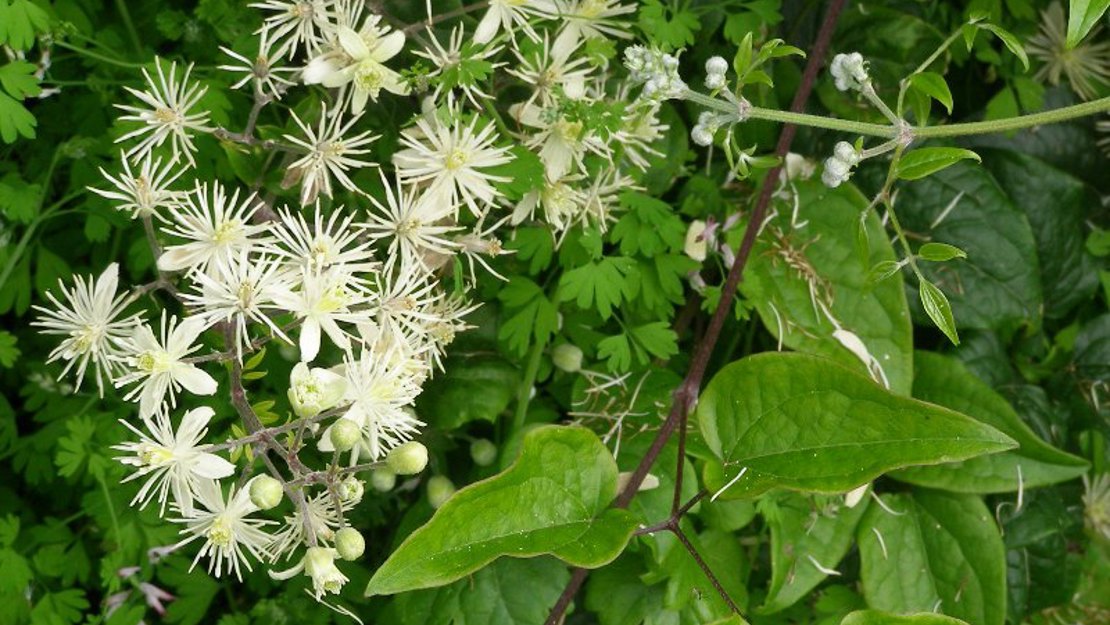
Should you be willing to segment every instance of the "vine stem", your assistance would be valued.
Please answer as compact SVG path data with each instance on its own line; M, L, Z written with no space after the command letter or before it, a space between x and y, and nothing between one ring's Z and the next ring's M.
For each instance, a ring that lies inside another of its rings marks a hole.
M683 441L685 436L687 413L693 408L709 361L732 305L733 300L783 167L779 166L768 171L758 201L746 227L740 249L734 260L714 314L702 338L698 341L690 367L685 378L674 394L671 409L650 447L632 474L626 486L613 505L618 508L626 508L671 436L678 430ZM798 89L791 106L791 114L799 114L807 102L846 0L831 0L808 60ZM588 575L588 569L576 568L568 584L554 606L544 625L557 625L561 623L569 606ZM785 157L796 133L796 126L789 122L782 130L776 148L776 154ZM729 598L725 601L735 607ZM692 557L701 558L692 552Z
M528 405L529 405L533 388L540 366L546 342L537 340L534 344L530 353L524 376L518 389L518 396L516 410L514 414L513 431L519 431L523 426L526 418Z

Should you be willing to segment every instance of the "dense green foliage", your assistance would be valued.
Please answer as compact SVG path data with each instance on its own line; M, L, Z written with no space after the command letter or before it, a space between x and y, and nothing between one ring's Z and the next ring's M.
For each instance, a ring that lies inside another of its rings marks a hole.
M670 438L627 511L610 508L660 428L716 305L732 258L712 249L703 261L688 252L691 221L717 224L720 241L736 252L769 167L779 125L755 119L737 127L733 140L752 156L750 177L730 175L728 162L689 141L701 107L670 100L659 115L669 127L633 188L623 190L607 230L590 223L563 230L537 220L514 227L502 254L470 285L463 260L442 271L444 282L480 305L417 401L430 468L366 496L346 517L366 538L366 554L340 567L351 579L338 600L369 624L540 625L578 566L593 568L566 622L605 625L767 624L915 625L1104 622L1110 615L1110 239L1105 115L1006 133L930 140L903 157L888 181L887 160L865 161L850 182L831 190L820 183L820 164L847 133L802 127L792 149L817 176L780 183L710 363L683 449ZM239 582L190 568L197 544L175 551L179 528L129 504L138 489L111 447L129 439L136 407L111 388L101 400L88 382L75 394L61 362L45 362L57 343L28 324L57 284L119 262L125 282L140 285L159 278L143 226L86 188L104 185L100 169L119 170L117 138L132 128L115 118L156 57L194 63L213 125L241 129L255 99L232 87L219 46L251 51L259 14L241 1L0 0L0 454L0 625L150 624L297 625L352 622L316 603L304 578L275 582L259 566ZM1108 96L1104 2L1073 1L1064 6L1066 43L1088 47L1100 70L1074 64L1056 74L1044 70L1079 53L1032 44L1053 9L1037 0L851 2L840 19L831 50L865 55L881 95L892 101L907 77L953 32L960 40L907 84L905 111L917 125L1000 119ZM629 18L636 41L679 50L684 70L700 79L709 56L737 59L748 100L765 109L788 109L806 59L759 46L774 37L808 51L826 3L811 0L640 0ZM197 176L295 199L284 171L255 146L198 135ZM286 397L297 350L275 341L245 361L243 381L264 426L284 424L294 410ZM428 82L428 62L405 51L397 68L426 88L478 83L493 95L491 119L522 98L489 64L463 65ZM421 94L383 98L358 127L380 136L369 156L388 170L402 131L419 111ZM855 94L837 90L824 70L806 111L879 125L885 118ZM257 135L272 140L297 130L290 114L317 115L322 91L298 91L260 113ZM543 185L544 166L532 151L515 144L497 189L514 203ZM635 533L637 527L658 525L704 488L706 495L676 523L744 616L739 621L673 532ZM244 436L243 424L227 396L228 363L209 427L210 442ZM398 29L425 20L423 1L373 2ZM600 135L623 113L602 102L571 113ZM586 48L597 65L618 67L623 40L599 40ZM869 199L895 183L900 236ZM429 482L446 477L459 490L437 509L428 502ZM369 167L353 177L372 197L385 195L378 172ZM449 14L468 2L433 0L435 14ZM970 16L982 13L992 26L960 30ZM446 37L455 22L476 23L470 13L436 26ZM156 291L148 297L172 310L177 303ZM204 353L227 348L212 332ZM843 495L863 485L869 493L852 502ZM337 189L351 205L366 201Z

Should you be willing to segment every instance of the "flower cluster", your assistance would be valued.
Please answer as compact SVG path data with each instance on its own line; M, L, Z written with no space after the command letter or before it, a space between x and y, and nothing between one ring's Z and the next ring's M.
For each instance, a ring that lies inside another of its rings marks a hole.
M640 46L631 46L625 49L625 65L628 69L632 80L643 83L643 97L651 99L662 100L682 97L688 87L678 74L679 58L656 49L651 49Z
M822 180L826 186L835 188L850 178L852 168L856 166L861 160L861 153L851 144L842 140L834 146L834 155L825 160Z
M839 54L834 57L830 67L830 72L834 79L836 88L841 91L856 90L862 90L864 86L870 83L870 79L867 69L867 63L859 52L844 54Z

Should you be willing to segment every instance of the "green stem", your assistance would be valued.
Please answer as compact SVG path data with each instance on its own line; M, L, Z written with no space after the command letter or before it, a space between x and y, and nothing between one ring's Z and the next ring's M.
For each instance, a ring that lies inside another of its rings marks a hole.
M518 399L513 424L513 432L517 432L523 427L531 397L532 390L535 383L546 342L536 341L533 345L526 366L525 373L518 390Z
M121 545L121 532L116 511L111 498L111 493L103 476L98 473L95 476L101 487L111 519L115 535L117 546Z
M142 45L128 8L126 0L115 0L115 4L131 40L132 45L139 57L143 57Z
M962 28L957 28L932 54L915 69L912 73L901 80L897 102L897 112L900 117L904 111L904 98L912 77L925 71L962 33Z
M85 190L81 189L65 196L52 204L44 210L41 198L39 205L36 209L38 215L27 227L19 241L9 257L0 276L0 289L3 289L38 228L43 222L52 217L52 213L69 201L85 194ZM49 188L60 153L56 150L45 174L41 184L43 191L43 200Z
M143 64L133 63L112 58L90 50L89 49L77 47L61 41L55 41L53 45L60 48L71 51L95 60L119 67L129 69L135 69L142 68Z
M1041 125L1061 122L1086 116L1110 111L1110 97L1105 97L1100 99L1070 106L1006 119L917 128L913 130L915 138L935 138L1006 132Z

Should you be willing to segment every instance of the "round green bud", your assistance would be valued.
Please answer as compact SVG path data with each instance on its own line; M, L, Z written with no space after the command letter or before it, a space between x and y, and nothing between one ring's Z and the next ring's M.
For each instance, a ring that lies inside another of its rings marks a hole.
M485 467L490 465L497 459L497 448L492 442L486 439L478 439L473 441L470 447L470 454L475 464Z
M393 449L387 456L387 466L395 473L399 475L414 475L420 473L427 466L428 458L427 448L421 443L414 441L410 441Z
M364 493L364 482L352 475L348 477L338 485L338 491L340 498L344 503L348 503L353 505L358 504L362 500Z
M446 476L433 476L428 480L427 487L427 495L429 504L436 509L443 505L456 491L454 484Z
M284 494L281 482L271 476L265 475L261 475L251 480L249 491L252 503L262 510L267 510L275 507L281 502Z
M555 366L561 370L568 373L575 373L580 371L583 358L583 353L581 349L574 345L569 343L564 343L555 347L552 352L552 359Z
M374 489L380 492L387 492L393 489L396 482L396 474L391 470L387 468L380 468L372 470L370 480L371 484Z
M352 561L358 559L363 555L365 548L365 541L363 536L356 530L350 527L346 527L339 530L335 536L335 547L340 557L345 560Z
M362 436L361 430L356 423L348 419L341 418L334 423L330 429L329 438L336 451L343 452L349 451L361 440Z

